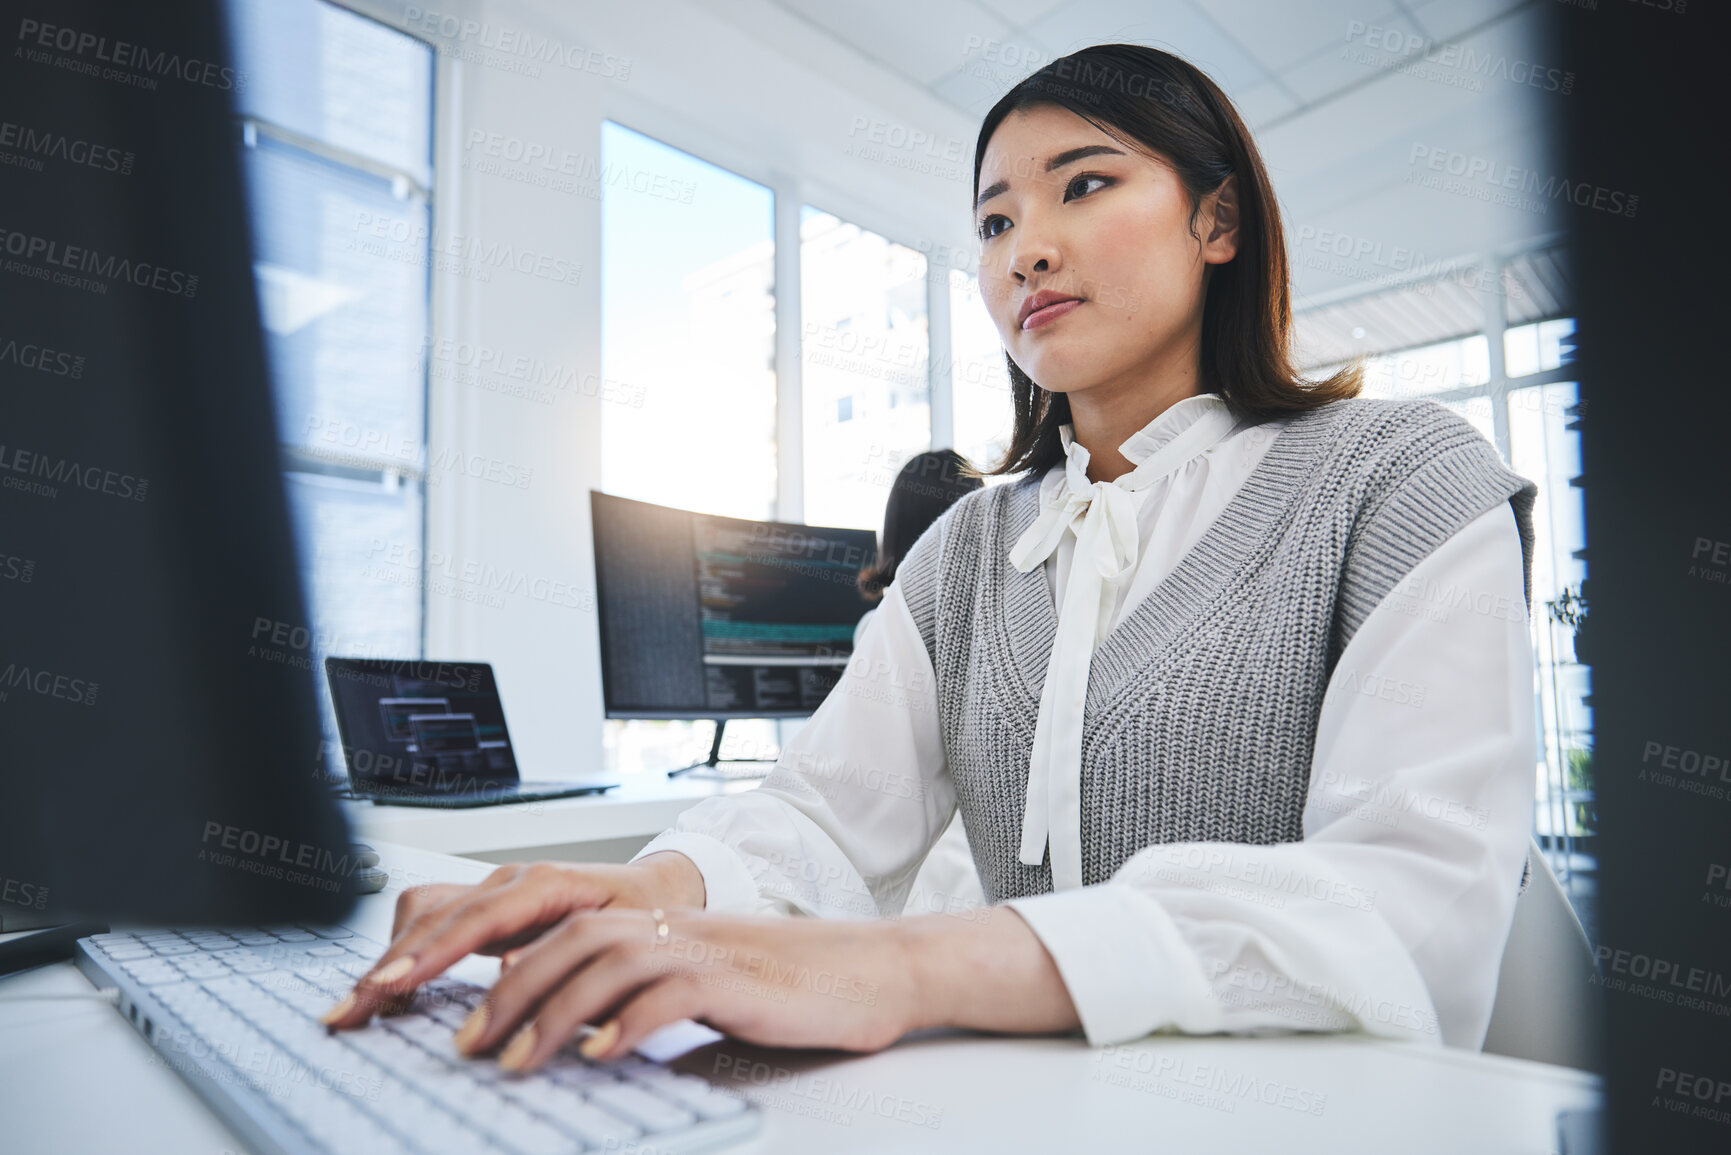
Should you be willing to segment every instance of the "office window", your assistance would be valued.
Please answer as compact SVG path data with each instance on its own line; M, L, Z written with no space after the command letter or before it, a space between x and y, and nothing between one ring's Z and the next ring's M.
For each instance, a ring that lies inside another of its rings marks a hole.
M1487 385L1489 381L1488 340L1483 334L1470 336L1366 358L1364 396L1406 399Z
M428 334L430 188L432 176L433 49L419 41L322 0L229 0L234 53L248 80L236 99L260 304L282 445L281 457L311 618L305 657L319 670L325 655L419 657L422 653L425 431L426 381L419 354ZM334 720L321 676L327 743L335 740Z
M601 393L602 489L612 494L678 508L757 520L774 518L777 481L773 193L769 188L614 122L602 122L602 171L618 178L602 182L602 374L611 387ZM603 727L603 764L614 773L663 770L700 760L709 752L711 724L679 721L610 720ZM779 752L775 722L749 719L728 724L724 758L775 758Z
M758 520L772 517L777 491L773 201L771 189L609 120L602 125L603 172L624 177L604 181L602 199L602 376L616 387L604 391L601 417L603 489L608 493L680 508Z
M931 448L925 258L920 253L807 205L801 211L801 280L804 495L804 522L815 525L881 529L886 501L896 473L911 455Z
M976 276L953 268L948 275L951 317L951 400L955 450L983 471L998 464L1008 447L1013 425L1013 408L1005 350L999 333L982 299ZM989 486L1009 479L1000 476L985 478Z
M1559 318L1506 329L1504 335L1505 372L1510 378L1520 377L1555 369L1572 359L1575 326L1573 318Z
M1574 655L1574 626L1568 619L1569 600L1580 595L1586 572L1583 494L1574 483L1581 473L1580 440L1576 422L1578 387L1571 381L1511 389L1507 396L1512 468L1540 485L1533 515L1535 542L1532 565L1533 627L1544 760L1541 764L1535 827L1541 842L1572 859L1579 845L1595 831L1591 770L1592 729L1589 670Z

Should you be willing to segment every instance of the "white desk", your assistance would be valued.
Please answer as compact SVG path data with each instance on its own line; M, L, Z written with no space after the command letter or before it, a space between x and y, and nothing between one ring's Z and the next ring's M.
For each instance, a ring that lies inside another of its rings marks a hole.
M1099 1052L1077 1039L996 1038L945 1034L910 1040L863 1058L720 1043L685 1055L677 1065L747 1094L766 1109L766 1129L738 1152L1231 1152L1518 1153L1544 1155L1555 1150L1555 1112L1596 1103L1600 1081L1580 1072L1517 1060L1347 1036L1298 1036L1266 1039L1162 1037ZM0 981L0 1132L8 1155L115 1151L218 1155L246 1150L114 1011L99 1001L10 1001L17 995L90 991L82 974L66 962ZM427 880L469 881L485 876L487 864L393 846L378 847L393 881L384 894L364 899L349 925L364 935L387 938L395 890Z
M525 861L543 858L588 861L624 861L652 837L671 827L679 812L710 796L753 790L760 780L726 781L666 777L665 772L647 771L623 776L620 785L605 794L452 810L355 802L341 803L356 839L370 843L385 842L448 854L477 856L494 862Z

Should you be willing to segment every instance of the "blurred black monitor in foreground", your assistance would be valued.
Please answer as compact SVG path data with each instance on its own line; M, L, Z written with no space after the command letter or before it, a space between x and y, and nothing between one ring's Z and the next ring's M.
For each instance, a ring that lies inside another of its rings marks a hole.
M162 6L91 0L26 5L0 0L12 47L0 76L0 105L19 144L0 172L0 626L0 729L6 790L0 802L0 900L50 914L200 924L338 919L350 908L352 857L344 821L314 772L320 733L311 663L296 649L256 645L259 622L308 627L281 480L232 121L233 72L214 0Z

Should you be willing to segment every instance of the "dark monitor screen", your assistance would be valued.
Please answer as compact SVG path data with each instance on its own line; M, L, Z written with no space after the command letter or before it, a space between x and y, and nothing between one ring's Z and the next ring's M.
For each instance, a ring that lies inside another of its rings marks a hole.
M720 718L802 717L811 714L837 682L850 657L854 627L871 606L858 591L856 575L876 557L876 536L872 531L744 520L692 512L591 492L605 710L613 718Z
M229 925L341 919L352 903L353 858L345 820L315 773L319 728L313 673L290 652L256 646L258 623L285 629L308 621L277 450L284 441L273 410L238 156L230 58L215 0L156 5L117 0L60 0L4 7L12 42L0 84L0 418L0 737L6 789L0 816L0 914L23 886L41 902L24 914L66 919L81 915L171 925ZM173 62L149 71L99 67L100 43ZM79 162L125 153L126 169Z
M487 663L330 658L324 664L338 725L344 760L356 786L412 792L465 792L520 779L492 669Z

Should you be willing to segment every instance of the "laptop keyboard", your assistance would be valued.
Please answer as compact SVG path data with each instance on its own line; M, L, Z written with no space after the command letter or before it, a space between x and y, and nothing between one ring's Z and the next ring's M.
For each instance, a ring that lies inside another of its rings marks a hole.
M175 1021L138 1022L168 1063L187 1073L194 1067L222 1088L245 1088L320 1150L375 1155L477 1155L484 1152L548 1155L587 1151L697 1151L745 1137L758 1128L759 1112L739 1096L635 1055L606 1064L585 1060L571 1046L527 1076L505 1073L492 1058L466 1059L456 1051L451 1037L487 991L471 983L444 978L423 986L407 1013L381 1018L363 1029L330 1034L317 1019L370 968L384 947L343 929L296 926L213 931L109 933L80 941L166 1009Z

